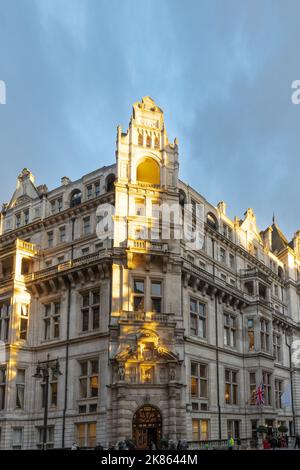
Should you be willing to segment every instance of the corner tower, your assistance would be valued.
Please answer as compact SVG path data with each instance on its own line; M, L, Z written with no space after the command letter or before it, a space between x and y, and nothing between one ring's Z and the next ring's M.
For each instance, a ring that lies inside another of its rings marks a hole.
M114 249L112 276L112 301L110 339L111 383L110 424L112 442L130 435L139 448L148 447L151 440L157 443L164 436L174 439L185 438L185 410L183 360L183 329L181 309L181 266L179 240L162 239L161 205L178 203L178 145L176 139L170 144L166 132L163 112L150 97L145 97L134 105L128 130L125 134L118 126L116 155L117 161L117 178L115 184Z

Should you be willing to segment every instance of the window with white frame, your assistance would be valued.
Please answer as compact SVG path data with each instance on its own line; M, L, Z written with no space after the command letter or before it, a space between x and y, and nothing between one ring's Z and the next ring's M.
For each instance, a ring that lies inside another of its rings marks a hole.
M25 388L25 369L17 369L16 378L16 408L19 409L24 409Z
M12 430L12 448L15 449L20 449L22 448L23 440L23 428L21 427L13 427Z
M78 444L80 448L94 448L96 444L96 422L88 422L84 423L78 423L74 426L76 426L76 441Z
M59 228L59 239L60 243L62 243L66 242L66 228L67 227L63 226Z
M25 304L23 304L19 307L21 308L20 317L20 338L21 340L25 340L27 339L28 321L28 314L29 306Z
M6 367L0 367L0 410L4 410L5 409L5 405L6 387Z
M283 384L283 380L275 378L275 406L277 409L281 409L282 407L282 400Z
M237 339L237 327L236 322L237 324L236 316L228 313L224 313L224 345L232 347L236 347Z
M198 336L202 338L206 338L206 304L196 299L190 298L190 333L193 335Z
M51 373L49 382L48 397L48 407L52 408L56 408L57 407L58 399L58 377L52 371ZM46 384L43 380L43 382L41 382L41 399L42 409L44 409L45 405L45 390Z
M93 187L92 185L88 185L86 189L87 191L87 199L91 199L93 196Z
M270 348L270 323L269 321L265 319L261 319L260 322L260 334L261 346L261 350L265 352L269 352Z
M209 439L209 420L205 419L198 419L194 418L196 419L192 419L192 440L195 441L205 441Z
M15 227L18 228L22 225L21 214L22 213L19 213L15 215Z
M57 202L57 206L58 212L61 212L63 209L63 200L62 198L58 198Z
M51 426L47 426L46 437L46 447L47 449L54 448L54 433L55 427L56 426L52 425ZM42 449L43 445L44 431L44 427L40 426L38 427L37 428L37 447Z
M273 333L273 354L276 362L281 362L282 358L282 337L281 333L277 330L276 329Z
M145 281L142 279L134 279L133 282L133 307L135 312L139 312L144 311L145 307Z
M252 318L248 318L247 321L247 328L248 346L248 351L254 351L255 349L255 342L254 323L254 319Z
M162 311L162 285L161 281L151 280L151 311L157 313L161 313Z
M11 305L10 300L6 300L8 301L1 302L0 305L0 340L4 341L8 341L9 335L9 330L11 313L11 309L12 309Z
M233 370L225 369L225 402L226 404L237 405L238 403L238 375L237 371Z
M264 391L264 403L265 405L270 406L272 403L272 374L270 373L271 372L263 371L262 375L263 379Z
M100 194L100 182L98 181L99 182L95 182L94 186L95 192L95 197L98 197Z
M61 307L60 302L53 302L44 305L44 316L43 320L44 324L44 340L48 340L55 339L59 338L60 334L60 311Z
M224 248L222 247L220 247L219 252L220 257L220 261L223 263L226 263L226 252Z
M250 405L255 405L256 403L256 372L254 371L250 371L249 374L250 399L249 402Z
M89 235L91 232L91 220L90 216L83 218L83 235Z
M141 198L136 198L135 201L135 215L138 216L145 216L146 214L145 200Z
M94 398L98 397L99 387L99 363L98 359L92 359L80 361L79 365L80 369L79 384L79 398L82 399Z
M94 290L82 293L81 296L81 331L84 332L98 330L100 326L100 293L99 288L98 290Z
M240 421L238 420L227 420L227 434L231 436L235 439L239 438L240 436Z
M54 237L54 233L53 231L49 231L48 233L47 231L48 244L48 248L52 248L53 247Z
M194 398L208 398L208 368L207 364L197 363L199 362L191 362L191 396Z
M30 224L29 223L29 211L28 209L24 211L24 225Z

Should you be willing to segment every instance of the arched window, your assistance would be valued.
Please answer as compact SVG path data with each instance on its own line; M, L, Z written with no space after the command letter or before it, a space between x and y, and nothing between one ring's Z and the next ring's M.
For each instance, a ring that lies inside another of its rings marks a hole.
M278 276L282 279L284 276L284 272L282 267L280 266L278 266Z
M187 198L185 193L181 188L179 191L179 203L183 208L186 203Z
M106 179L105 185L107 193L113 190L114 189L115 175L116 174L109 174Z
M143 136L140 132L138 135L138 145L142 146L143 144Z
M80 190L79 189L75 189L71 194L70 203L70 207L73 207L77 205L81 204L82 200L82 194Z
M146 140L146 145L149 149L151 146L151 136L149 135L147 135Z
M158 185L160 184L160 168L158 164L154 159L147 157L138 165L137 170L137 181L139 182L143 182L151 184Z
M216 217L213 213L209 212L207 215L207 224L211 227L216 230L218 230L218 222Z
M159 149L159 137L155 137L154 143L154 147L155 149Z

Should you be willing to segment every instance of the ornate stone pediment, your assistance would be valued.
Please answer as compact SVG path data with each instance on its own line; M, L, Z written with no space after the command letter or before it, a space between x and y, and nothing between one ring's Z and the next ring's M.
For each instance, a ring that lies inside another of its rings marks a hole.
M165 346L160 344L160 339L158 334L152 330L143 329L133 336L132 333L128 335L128 342L124 342L123 344L117 352L114 358L117 362L125 362L130 359L140 360L145 361L149 360L151 361L155 360L178 361L179 359L178 355Z
M23 195L19 197L15 200L13 205L14 207L31 202L31 198L30 197L26 195Z

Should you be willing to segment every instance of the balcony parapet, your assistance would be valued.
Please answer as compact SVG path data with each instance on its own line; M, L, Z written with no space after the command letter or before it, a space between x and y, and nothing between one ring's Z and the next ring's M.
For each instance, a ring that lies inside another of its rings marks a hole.
M30 253L33 255L37 255L39 251L36 245L29 242L24 241L18 238L16 241L16 249L19 249Z
M167 252L168 248L168 244L166 243L161 242L157 241L141 240L133 239L128 239L128 248L135 250L146 251L152 251L164 253Z
M147 312L122 311L120 316L120 320L135 321L146 322L150 322L167 323L174 322L174 314L172 313L165 313Z
M72 269L77 268L83 267L101 260L105 257L105 250L96 253L90 254L77 258L73 260L68 260L64 262L54 266L38 271L34 273L30 273L24 276L24 281L29 282L41 280Z
M259 269L257 268L252 268L250 269L240 269L240 277L244 279L251 278L258 278L268 283L270 283L268 276Z

